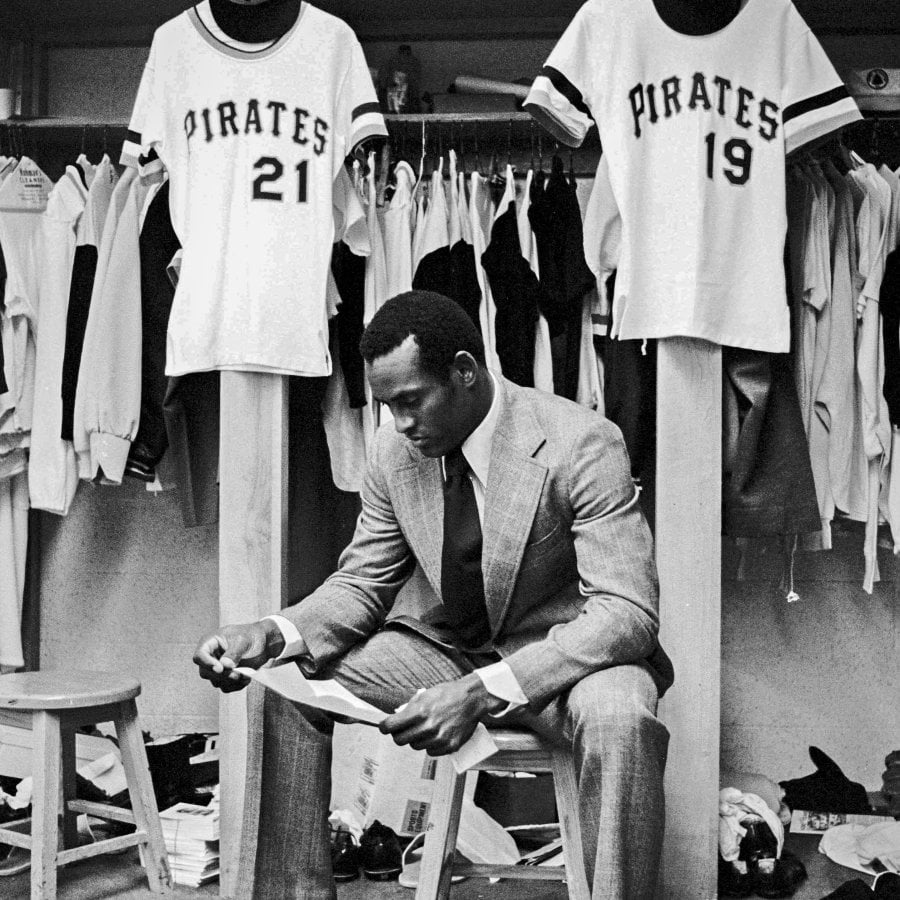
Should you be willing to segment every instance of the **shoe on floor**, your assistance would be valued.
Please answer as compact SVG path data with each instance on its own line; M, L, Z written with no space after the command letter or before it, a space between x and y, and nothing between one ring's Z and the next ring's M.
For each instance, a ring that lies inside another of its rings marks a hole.
M347 882L359 878L360 872L360 856L359 849L350 831L339 830L335 833L332 845L331 856L333 877L336 882Z
M870 900L875 896L873 892L863 880L858 877L844 883L834 891L826 896L823 900Z
M398 837L392 829L375 820L364 832L360 841L359 854L360 862L363 872L368 879L384 881L393 879L400 875L402 867L402 854Z
M881 872L875 879L873 886L873 890L874 896L880 900L900 900L900 875L892 872Z

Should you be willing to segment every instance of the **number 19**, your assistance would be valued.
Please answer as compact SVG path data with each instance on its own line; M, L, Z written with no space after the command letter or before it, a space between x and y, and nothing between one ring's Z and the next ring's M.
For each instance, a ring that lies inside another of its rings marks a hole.
M741 138L733 138L724 144L723 155L732 168L723 168L724 173L729 182L736 185L743 185L749 180L753 149L747 141ZM709 179L714 179L714 172L716 141L716 134L712 132L706 136L705 141L707 145L707 175Z

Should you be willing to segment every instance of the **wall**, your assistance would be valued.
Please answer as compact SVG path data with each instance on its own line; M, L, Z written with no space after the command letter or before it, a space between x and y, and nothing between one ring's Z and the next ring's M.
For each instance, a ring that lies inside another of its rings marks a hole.
M888 552L881 561L884 580L870 597L862 593L861 535L852 529L837 536L834 552L797 557L796 582L802 601L789 605L771 589L780 574L778 553L755 553L745 561L746 580L736 581L734 555L726 552L723 606L722 762L726 767L761 771L779 780L811 772L806 747L813 743L832 755L851 777L876 788L885 752L900 744L900 706L896 700L899 613L895 601L895 562ZM214 722L214 703L197 689L189 660L194 635L215 618L215 533L183 530L174 497L153 498L128 490L83 490L68 521L53 520L44 530L43 664L67 663L75 645L83 658L106 658L109 646L121 647L123 664L133 658L145 674L144 716L160 730L177 730L180 721ZM127 120L146 48L54 49L50 55L50 113ZM424 65L424 89L441 92L457 72L505 78L528 76L540 65L552 41L495 40L412 44ZM824 41L837 66L900 66L898 40L874 36L863 39L836 37ZM395 48L388 42L374 42L366 47L370 64L379 65Z
M744 556L744 580L737 580L739 554L728 541L723 556L722 628L723 638L721 759L723 768L760 772L778 781L813 772L807 749L812 744L827 752L842 768L847 776L873 790L879 787L885 753L900 745L900 711L896 687L900 680L900 607L897 602L897 562L888 549L879 549L881 580L870 597L863 590L862 526L847 522L834 528L834 550L821 553L797 553L793 581L801 600L789 604L777 590L784 563L780 548L769 545L755 546Z
M143 727L155 735L217 729L217 699L214 690L199 681L190 659L199 634L214 627L218 618L216 527L183 528L176 491L153 495L131 481L118 488L82 484L67 518L44 514L42 523L41 594L41 668L92 668L126 672L140 679L144 688L139 704Z
M86 116L101 120L128 121L147 52L147 46L114 46L50 46L47 58L47 114L53 116ZM481 40L411 42L412 51L422 63L423 91L444 93L457 75L473 75L508 80L533 77L553 47L554 40L495 39ZM900 66L900 43L895 36L865 36L867 37L825 36L823 43L837 69ZM364 41L367 60L374 69L382 66L396 49L396 42Z

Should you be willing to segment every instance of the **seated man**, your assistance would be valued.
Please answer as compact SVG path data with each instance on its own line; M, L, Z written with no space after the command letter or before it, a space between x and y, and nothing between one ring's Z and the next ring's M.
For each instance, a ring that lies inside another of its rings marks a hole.
M572 747L578 773L585 860L594 898L652 898L663 830L663 774L669 734L656 717L657 698L672 683L672 666L658 643L658 601L651 542L619 431L601 415L556 396L518 387L487 369L481 334L459 305L435 293L415 291L388 300L369 325L360 344L373 396L389 407L395 421L379 430L368 466L357 529L334 574L304 601L260 622L222 627L199 642L194 658L201 676L227 692L247 684L234 666L258 666L275 657L293 657L307 676L334 679L386 712L404 707L381 725L396 741L438 755L453 752L469 738L479 720L498 714ZM251 747L242 850L240 896L333 898L328 833L332 721L326 715L267 692L251 704ZM387 618L398 593L418 563L441 602L420 617Z

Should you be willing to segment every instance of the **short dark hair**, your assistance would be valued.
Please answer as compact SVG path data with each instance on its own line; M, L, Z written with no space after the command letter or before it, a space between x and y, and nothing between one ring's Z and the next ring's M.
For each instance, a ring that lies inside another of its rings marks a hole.
M462 307L454 301L436 292L414 290L394 296L378 310L365 330L360 343L361 354L367 363L396 349L410 336L414 336L419 352L421 369L442 381L446 380L456 354L461 351L468 352L481 365L485 364L484 344L479 330Z

